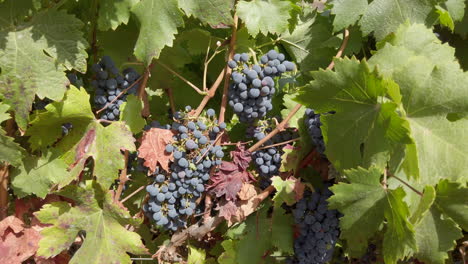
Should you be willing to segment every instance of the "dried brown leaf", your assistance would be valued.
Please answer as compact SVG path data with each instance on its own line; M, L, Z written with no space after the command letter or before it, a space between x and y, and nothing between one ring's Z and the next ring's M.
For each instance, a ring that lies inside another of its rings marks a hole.
M144 159L144 165L150 169L150 172L154 172L158 164L166 171L169 171L169 165L173 158L172 154L165 153L165 149L166 145L172 143L174 134L171 130L155 128L151 128L149 131L145 132L142 139L142 143L138 150L139 152L138 157Z
M241 200L248 200L257 195L257 192L254 185L248 183L244 183L242 186L241 190L239 191L238 195Z
M41 238L40 233L36 230L32 228L25 228L23 221L14 216L9 216L0 222L0 263L19 264L34 255L38 248L38 243Z

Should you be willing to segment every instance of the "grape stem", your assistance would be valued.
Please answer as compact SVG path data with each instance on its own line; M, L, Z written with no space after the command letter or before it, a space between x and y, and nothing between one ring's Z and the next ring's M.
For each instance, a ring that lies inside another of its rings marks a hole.
M270 148L283 145L293 142L300 140L300 136L299 138L296 138L282 142L266 146L259 148L256 150L261 150Z
M156 63L157 63L170 72L176 76L183 81L192 88L199 94L201 95L205 95L207 93L203 91L199 89L199 88L184 77L178 73L173 70L169 67L163 63L159 61L156 61Z
M390 173L387 174L389 175L387 176L392 177L396 179L402 183L407 187L417 194L422 197L423 195L424 194L413 187L411 185L400 178Z
M242 142L229 142L223 143L220 145L225 146L235 146L240 144L241 145L245 145L250 143L254 141L251 140L250 141Z
M224 133L224 131L220 133L219 134L214 141L203 154L196 162L196 164L199 164L200 162L207 154L219 140L222 136Z
M210 89L209 89L207 94L205 95L200 104L193 115L194 118L197 118L201 113L208 102L212 97L214 97L216 91L221 83L222 82L225 71L225 69L223 69L218 76L216 80Z
M207 81L207 75L209 63L214 59L217 54L221 53L224 49L224 48L220 50L219 49L220 46L217 46L213 53L211 57L207 57L209 56L211 41L211 37L207 48L207 52L205 58L204 66L203 83L203 90L205 95L208 91L207 84L206 79Z
M122 198L121 203L124 203L125 202L135 195L139 192L146 188L146 186L140 186L139 188L127 196L123 199Z
M92 12L94 16L91 22L91 26L92 30L90 34L91 41L91 52L93 55L93 59L94 63L96 63L98 59L97 58L98 54L97 39L97 22L99 14L99 9L98 0L94 0L91 7L91 14Z
M170 108L172 113L174 114L176 111L174 99L172 87L169 87L164 89L166 92L168 96L169 100Z
M96 110L96 114L98 114L103 111L111 105L116 101L124 94L141 80L142 80L144 76L145 75L141 76L133 83L128 87L119 93L114 99L109 102L102 108L97 111Z
M224 122L226 109L228 98L228 96L229 80L231 76L232 70L228 65L227 62L225 68L224 83L221 107L219 113L219 118L218 122L219 124ZM237 14L234 14L234 22L232 28L232 34L229 49L229 53L227 59L227 61L232 60L233 57L235 52L235 46L237 38L238 21L239 21Z
M150 114L149 105L148 96L145 90L146 86L148 80L152 69L154 65L152 62L148 67L145 68L145 72L143 76L143 79L139 88L138 94L138 98L142 100L143 102L143 108L141 114L144 117L148 117Z
M214 96L224 77L225 82L224 85L226 88L226 80L228 81L230 77L231 70L226 63L225 67L218 76L215 82L204 97L197 108L193 115L196 119L201 113L210 99ZM234 20L232 28L233 30L232 35L230 39L229 46L229 54L228 59L233 57L237 33L238 18L236 14L234 16ZM223 94L221 108L219 116L219 123L224 122L224 114L227 102L227 90L225 93L223 90ZM224 109L223 106L223 101L224 103Z
M301 104L297 104L290 112L286 118L272 131L262 139L247 150L252 153L261 147L264 143L283 130L286 126L290 120L297 112L302 106Z
M124 155L125 160L124 167L121 172L120 175L119 180L119 184L114 197L114 201L116 201L120 200L120 197L123 191L124 186L127 181L128 181L127 174L127 167L129 155L129 151L127 150L125 150Z
M0 221L7 217L8 213L7 211L8 209L8 191L9 171L10 173L9 167L9 163L7 162L1 163L0 161ZM5 128L7 136L9 136L13 137L15 133L15 122L13 118L11 118L6 121L6 124Z
M342 55L344 51L347 46L349 40L350 34L348 29L345 29L343 33L343 40L342 44L335 57L336 58L340 58ZM332 61L326 69L328 70L332 70L333 69L335 64L333 59Z

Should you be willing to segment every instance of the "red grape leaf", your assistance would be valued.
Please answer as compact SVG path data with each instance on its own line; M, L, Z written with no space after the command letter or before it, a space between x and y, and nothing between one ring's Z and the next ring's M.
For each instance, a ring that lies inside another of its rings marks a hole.
M251 157L251 153L250 152L246 150L244 145L238 144L236 150L230 152L231 157L232 157L234 164L238 165L242 170L246 170L248 167L252 159Z
M144 165L150 169L150 172L154 172L158 164L166 171L169 171L169 165L173 158L172 154L166 154L165 149L166 145L172 143L174 134L173 131L167 129L151 128L149 131L145 132L142 139L142 143L138 150L139 152L138 157L144 159Z
M20 264L21 263L34 255L38 248L38 243L41 237L38 231L32 228L25 228L23 221L13 216L9 216L0 222L0 263Z
M232 162L223 161L220 166L218 171L212 175L212 183L209 187L216 196L219 197L225 195L225 199L234 201L237 200L237 194L241 189L243 183L248 182L253 178L248 171L242 169L237 165Z
M234 217L237 213L237 206L234 202L230 201L225 201L225 200L218 203L216 210L219 210L219 215L220 217L224 217L227 221L230 221L233 215Z

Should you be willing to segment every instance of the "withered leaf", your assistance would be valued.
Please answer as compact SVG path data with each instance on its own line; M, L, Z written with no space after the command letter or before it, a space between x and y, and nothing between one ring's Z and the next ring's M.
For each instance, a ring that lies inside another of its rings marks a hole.
M139 152L138 157L144 159L144 165L150 169L150 172L154 172L159 164L164 171L169 171L169 165L173 158L172 154L165 153L165 149L166 145L172 143L174 134L171 130L155 128L151 128L150 130L145 132L142 139L142 143L138 150Z

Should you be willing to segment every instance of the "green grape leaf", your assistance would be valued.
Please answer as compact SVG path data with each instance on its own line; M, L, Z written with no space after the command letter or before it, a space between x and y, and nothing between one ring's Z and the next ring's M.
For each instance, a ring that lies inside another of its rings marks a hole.
M283 102L284 100L283 106L285 107L281 112L282 118L284 119L288 116L291 111L297 104L298 103L293 100L297 95L296 93L292 94L285 94L283 97ZM304 115L305 111L305 107L301 107L293 116L290 120L289 123L289 127L298 128L299 126L299 122Z
M465 0L447 0L444 4L450 14L451 18L455 21L461 21L463 18L465 13Z
M38 7L33 1L29 0L7 0L5 1L0 1L1 5L0 6L0 17L3 17L0 21L0 30L10 28L14 28L18 23L23 21L31 12L36 11Z
M221 264L237 264L237 247L236 243L237 242L230 239L228 240L224 240L224 241L220 243L224 250L217 259L218 263Z
M408 146L406 156L402 168L409 177L419 178L420 187L427 185L436 185L440 179L446 178L454 181L467 179L466 171L468 171L468 135L465 131L468 127L468 119L461 119L454 122L448 121L447 116L453 113L464 115L468 114L468 75L463 72L454 56L454 49L447 44L442 45L431 30L422 25L415 24L413 25L405 24L397 32L377 45L378 50L369 61L370 65L378 67L380 72L387 78L392 78L400 87L403 107L409 124L414 144Z
M336 0L332 2L333 6L330 12L335 15L334 22L333 20L334 31L336 32L356 23L360 17L365 11L368 5L368 0Z
M187 261L187 264L204 264L205 262L206 254L204 250L202 249L198 249L190 245L188 247L189 249L189 253Z
M282 252L292 254L294 253L293 245L294 243L294 230L293 226L294 220L292 214L286 214L285 210L281 207L275 207L273 212L272 219L271 241L276 248Z
M231 14L235 1L231 0L178 0L179 5L184 12L189 16L193 16L198 19L204 24L208 24L213 27L226 26L230 26L233 22L233 18Z
M35 213L36 217L44 224L52 224L41 231L42 238L39 244L38 255L48 258L55 256L64 250L68 249L75 240L81 230L86 231L86 239L70 261L71 264L80 263L133 263L126 252L134 254L143 254L147 253L139 235L126 229L124 225L133 224L138 224L125 209L114 203L110 193L95 182L87 181L85 186L81 187L75 186L69 186L62 190L58 194L74 200L75 204L72 208L65 202L54 203L45 205L39 212Z
M449 5L448 3L451 2L463 1L464 0L449 0L447 4L449 11L453 16L456 21L461 21L456 24L455 29L455 33L459 34L460 35L465 39L468 35L468 11L464 13L465 9L464 6L468 6L468 2L465 1L465 3L461 4L456 4L452 3ZM457 10L457 14L454 13L454 10ZM462 16L462 18L459 17Z
M128 24L118 26L115 31L110 30L106 31L97 31L97 39L99 39L99 42L102 47L105 47L105 54L111 57L117 67L121 69L126 66L125 63L128 63L129 55L133 53L136 42L138 38L139 28L135 19L130 19ZM139 72L143 72L144 70L142 66L138 67L138 65L130 65L133 67ZM124 39L126 41L121 41Z
M86 53L87 43L79 30L83 26L82 22L71 15L66 14L65 11L55 11L51 9L34 16L30 22L18 25L17 28L8 28L0 31L0 64L2 68L0 76L0 93L5 98L4 102L10 105L15 112L15 118L19 127L25 130L33 101L36 94L41 98L47 97L53 100L60 100L66 90L66 86L69 82L63 70L74 68L80 71L85 71L87 54Z
M22 164L12 170L12 180L11 185L16 195L20 197L24 197L30 194L34 194L43 199L51 190L54 186L62 182L66 182L67 183L71 181L70 174L67 170L67 166L63 160L59 159L57 153L49 152L40 157L30 156L25 157Z
M326 145L326 155L336 168L341 171L345 169L354 168L358 166L368 167L372 164L384 167L389 158L390 150L396 145L402 143L406 144L410 143L408 124L396 111L398 104L389 100L384 100L384 96L395 94L399 87L393 81L382 78L377 71L371 71L368 64L364 61L360 62L355 58L335 59L335 71L323 70L312 73L314 80L302 89L296 99L307 107L313 108L320 113L333 111L337 113L321 116L321 127Z
M133 5L135 5L139 0L105 0L103 1L99 1L98 27L100 31L105 31L110 29L114 30L121 24L127 24L129 20L131 12L130 11Z
M414 256L425 263L444 264L448 256L447 252L453 249L456 245L455 241L463 236L460 229L451 219L444 218L438 208L432 207L424 216L420 222L415 227L417 250Z
M271 178L272 184L275 188L276 192L273 198L276 207L279 207L283 202L290 206L296 203L302 195L303 189L304 191L304 186L299 182L301 181L292 177L283 181L280 176L275 176Z
M462 237L461 230L457 226L452 219L445 217L435 202L436 194L434 187L430 186L426 186L423 196L416 210L411 217L411 221L414 225L415 229L415 237L418 250L414 252L415 257L427 263L443 264L448 257L447 251L451 250L457 243L454 241Z
M63 140L68 144L74 144L80 140L85 133L90 123L95 119L89 101L89 95L83 88L79 89L72 86L67 92L63 101L50 103L45 108L46 111L36 113L31 122L31 126L27 131L25 135L30 137L29 141L33 150L46 148L56 142L62 135L62 124L67 123L71 123L73 126L69 133Z
M454 23L454 22L449 12L443 8L439 6L436 6L436 11L439 16L439 20L441 25L448 27L452 31L453 31L455 26Z
M291 17L290 13L293 8L293 4L289 1L273 0L253 0L248 2L242 0L237 3L236 11L240 19L244 22L249 34L255 37L260 33L267 35L268 33L277 34L284 32L288 29L289 23L288 21Z
M120 106L121 114L121 120L125 122L129 127L133 134L137 134L141 132L146 123L145 119L141 116L141 112L143 108L143 104L142 100L137 97L133 95L129 95L127 98L127 102L125 102Z
M339 39L333 35L333 27L330 21L326 18L315 14L306 10L305 14L301 15L297 26L292 32L286 31L281 35L280 42L282 45L292 57L294 62L298 63L301 72L305 72L318 69L319 67L325 68L330 62L333 57L336 53L336 46L331 46L327 44Z
M411 214L410 222L414 225L418 224L426 212L430 209L433 204L435 200L436 193L434 187L430 186L426 186L424 190L422 198L421 198L417 207L415 207L415 211Z
M450 217L458 223L464 230L468 230L468 189L465 184L463 185L459 183L451 182L447 180L443 180L437 185L437 189L436 203L444 214Z
M6 132L0 128L0 162L5 161L13 165L13 166L17 166L21 164L22 153L23 149L20 145L14 142L12 137L7 136ZM9 106L4 104L0 101L0 125L4 121L10 119L10 115L6 112L9 108Z
M433 0L414 0L410 1L400 0L375 0L368 6L360 22L361 28L364 34L367 35L374 31L374 35L379 41L389 34L396 31L400 25L408 21L412 23L426 23L434 7Z
M386 219L387 225L383 243L383 248L385 263L396 263L398 259L402 258L406 256L406 248L416 249L413 226L407 219L409 216L409 211L404 201L405 192L400 188L393 190L386 189L381 185L380 181L382 170L373 166L368 170L360 168L345 171L345 174L350 183L340 183L330 188L334 194L328 201L330 208L337 209L345 215L340 219L341 234L341 238L347 240L349 253L353 256L360 257L365 251L368 245L367 241L377 232ZM360 229L360 233L355 231Z
M246 221L246 227L244 235L240 240L237 245L237 263L260 263L262 258L265 253L271 246L271 229L270 231L271 221L267 216L268 210L268 206L265 206L255 213L249 216Z
M247 29L248 28L242 27L237 31L236 45L235 43L236 51L237 52L244 52L248 53L250 52L249 48L254 47L255 47L256 44L255 39L250 36Z
M172 46L173 41L178 27L184 26L184 22L182 17L182 13L178 7L177 0L142 0L132 8L132 12L136 15L140 23L140 33L136 44L134 53L138 59L143 61L146 65L150 64L153 58L158 58L162 50L166 46Z
M70 166L72 173L77 174L83 170L86 160L90 157L94 158L94 168L93 175L97 177L97 182L101 184L104 188L108 188L119 175L119 171L125 167L125 161L122 150L136 151L135 140L125 123L121 122L115 122L105 127L96 121L90 124L83 138L65 155L64 159L68 161L73 158L73 162Z

